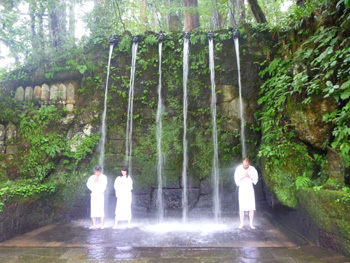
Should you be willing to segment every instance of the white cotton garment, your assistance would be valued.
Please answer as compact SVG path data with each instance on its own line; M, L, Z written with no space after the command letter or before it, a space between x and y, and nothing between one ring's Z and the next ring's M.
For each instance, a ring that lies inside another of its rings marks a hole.
M131 219L131 210L132 196L133 182L130 176L118 176L115 181L114 186L117 199L116 210L115 209L116 220L126 220L130 221Z
M104 207L104 193L106 189L107 183L107 178L105 175L101 174L98 177L98 181L96 175L91 175L88 180L87 182L87 186L90 191L91 189L91 217L103 217L105 216Z
M234 175L235 182L239 189L238 197L239 201L239 211L251 211L256 210L255 200L255 196L253 184L255 185L258 181L258 175L257 171L253 166L249 166L247 170L243 169L243 165L241 165L237 167L237 168ZM247 177L241 180L244 176L247 171L251 179Z

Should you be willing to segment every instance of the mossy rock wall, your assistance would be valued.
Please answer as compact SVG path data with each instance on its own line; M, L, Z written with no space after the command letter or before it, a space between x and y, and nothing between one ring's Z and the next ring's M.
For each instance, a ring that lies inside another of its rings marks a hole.
M318 228L318 238L317 242L321 245L346 255L350 257L350 205L349 207L350 194L342 193L338 191L330 190L323 190L315 191L311 189L298 191L298 203L299 209L304 210L312 221Z

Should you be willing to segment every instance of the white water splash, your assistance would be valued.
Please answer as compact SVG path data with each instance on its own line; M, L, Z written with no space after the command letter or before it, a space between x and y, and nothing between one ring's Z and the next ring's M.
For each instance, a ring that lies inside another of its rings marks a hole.
M134 84L136 65L136 61L138 44L137 42L133 42L132 49L132 61L130 79L129 93L128 104L127 123L126 134L126 148L125 161L127 165L128 163L129 171L128 169L129 174L132 174L132 142L133 120L133 111L134 89Z
M183 187L182 202L183 222L187 222L188 210L188 204L187 181L187 167L188 163L187 148L187 109L188 105L187 92L188 67L189 51L189 39L185 38L184 38L183 61L183 126L184 124L183 131L183 159L182 182L182 189Z
M161 73L162 53L162 42L159 42L159 73L158 96L158 104L156 120L157 129L156 133L157 143L157 151L158 155L157 172L158 184L157 197L157 201L158 217L159 221L162 221L164 217L163 196L163 182L162 177L163 159L161 146L162 140L162 125L163 105L161 92L162 90L162 77Z
M243 107L242 94L241 80L240 67L239 45L239 40L238 38L234 38L235 48L237 60L238 79L239 90L240 108L241 127L241 138L242 154L242 158L245 158L246 156L245 136L244 117Z
M214 62L214 55L213 40L211 37L209 40L209 64L210 68L211 88L211 108L212 122L212 126L213 134L212 132L213 148L213 159L212 174L213 190L213 194L214 214L215 222L219 222L218 221L221 215L220 201L219 190L219 177L220 179L219 170L218 147L217 131L216 114L216 100L217 102L216 95L215 75Z
M105 148L105 144L107 131L106 126L106 119L107 105L108 85L109 78L110 68L111 59L114 46L114 44L111 44L110 47L109 53L108 66L107 73L105 90L104 105L104 109L102 117L101 134L101 136L99 144L100 154L99 159L99 163L98 161L99 166L103 167L104 162Z

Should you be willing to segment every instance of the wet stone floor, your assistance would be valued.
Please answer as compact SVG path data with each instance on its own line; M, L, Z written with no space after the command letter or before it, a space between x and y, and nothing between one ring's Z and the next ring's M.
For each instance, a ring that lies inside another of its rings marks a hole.
M0 263L77 263L92 262L105 263L114 262L175 263L179 262L194 263L208 263L215 262L222 263L231 262L254 263L258 262L275 263L279 262L284 263L309 262L350 263L350 259L332 251L314 245L301 236L291 231L268 216L256 215L256 229L252 230L248 226L238 230L238 222L236 218L226 217L218 225L208 220L189 220L186 224L176 221L168 220L160 223L147 219L134 219L131 228L127 228L125 224L120 224L117 229L112 229L113 220L106 220L105 229L89 230L90 220L79 220L63 224L53 224L0 243Z

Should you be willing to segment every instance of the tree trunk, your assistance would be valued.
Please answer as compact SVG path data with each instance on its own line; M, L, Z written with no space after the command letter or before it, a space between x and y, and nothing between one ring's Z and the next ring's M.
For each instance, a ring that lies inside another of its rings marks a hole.
M198 8L198 4L197 0L184 0L185 12L185 30L186 32L191 31L199 27L199 19Z
M148 21L147 20L147 12L146 14L147 8L147 0L140 0L140 15L142 26L145 27Z
M69 5L69 35L72 40L73 43L75 43L75 17L74 6L74 2L70 2Z
M244 0L228 0L229 12L229 26L234 28L238 28L241 24L243 24L246 18L245 8L244 5Z
M257 0L248 0L248 2L250 6L252 12L255 18L258 23L265 23L266 25L267 21L266 18Z
M233 28L237 28L237 21L236 23L237 16L235 14L235 10L236 10L235 6L236 0L228 0L228 4L229 10L228 8L229 15L228 13L229 21L229 26Z
M217 30L221 25L221 15L219 13L217 8L217 4L216 0L212 0L212 5L211 20L211 24L212 30Z
M38 41L36 32L35 27L36 25L35 8L33 3L30 3L29 8L29 14L31 22L30 24L31 32L31 42L33 50L38 48Z
M44 28L43 23L44 25L44 21L43 17L45 12L45 8L41 5L43 4L39 4L38 13L37 18L38 16L38 37L41 49L45 50L45 43L44 32Z
M66 6L64 0L59 0L58 2L54 1L51 1L51 9L49 14L50 20L51 38L52 46L55 47L59 47L59 45L64 42L63 41L66 35L66 9L65 11Z
M243 24L246 18L246 16L244 4L244 0L236 0L236 4L237 12L239 17L238 22L239 25Z
M176 32L181 31L183 30L183 26L181 21L176 12L170 12L168 15L168 27L170 32ZM173 5L174 0L169 0L168 3L168 9L170 9L174 6Z

